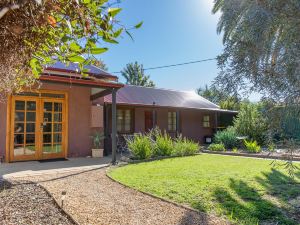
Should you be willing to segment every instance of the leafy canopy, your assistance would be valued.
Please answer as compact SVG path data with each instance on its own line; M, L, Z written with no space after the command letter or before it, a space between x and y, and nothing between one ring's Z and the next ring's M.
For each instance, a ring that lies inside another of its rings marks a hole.
M237 95L232 95L228 94L223 91L219 89L215 86L213 85L209 87L208 86L206 84L204 88L201 87L196 90L197 94L220 106L223 109L233 110L237 110L239 109L241 100L239 96Z
M115 8L106 0L22 0L18 1L4 0L0 2L0 49L1 47L0 59L1 63L0 68L0 93L11 93L16 91L20 91L22 87L33 85L42 71L43 65L53 63L55 59L65 63L71 62L78 63L81 71L84 75L87 72L84 68L84 64L91 64L90 56L102 54L108 50L107 44L117 44L119 38L124 31L130 35L127 28L118 21L116 17L122 8ZM143 23L139 23L134 28L139 28Z
M214 13L221 12L221 17L218 25L217 32L223 34L224 52L218 58L218 64L221 69L221 72L216 79L216 84L224 89L234 93L238 91L257 91L274 99L287 100L294 101L296 97L300 96L300 10L300 0L259 0L255 1L251 0L215 0L215 4L213 10Z
M155 86L154 82L150 80L150 76L145 75L144 72L143 66L142 64L138 64L138 62L134 62L136 63L131 63L127 64L125 68L121 71L121 75L126 79L126 84L149 87L155 87Z

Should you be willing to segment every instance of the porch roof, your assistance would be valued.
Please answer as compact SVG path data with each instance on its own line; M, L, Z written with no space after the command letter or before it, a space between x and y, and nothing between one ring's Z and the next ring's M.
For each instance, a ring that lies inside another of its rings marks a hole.
M213 103L193 92L181 91L172 90L156 88L145 87L129 85L125 85L124 87L117 91L117 104L120 105L150 106L167 107L177 108L198 109L223 112L230 112L234 113L237 111L223 110L217 105ZM104 96L104 102L111 103L112 99L111 95Z

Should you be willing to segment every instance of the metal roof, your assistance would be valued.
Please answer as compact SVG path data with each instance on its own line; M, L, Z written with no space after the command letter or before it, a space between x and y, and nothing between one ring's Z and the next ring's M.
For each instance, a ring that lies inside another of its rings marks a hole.
M80 73L80 69L77 63L69 63L69 65L67 65L59 61L58 61L53 64L49 65L46 65L45 68L47 70L61 71L73 73ZM93 65L86 65L83 67L89 70L88 74L89 74L95 77L110 77L118 79L117 78L117 77Z
M180 91L164 89L144 87L138 86L129 85L125 85L124 87L118 90L117 95L117 104L131 105L152 106L170 107L179 108L202 109L208 110L219 111L227 111L225 110L221 110L218 105L213 103L193 92ZM111 103L112 99L111 95L104 96L104 102Z

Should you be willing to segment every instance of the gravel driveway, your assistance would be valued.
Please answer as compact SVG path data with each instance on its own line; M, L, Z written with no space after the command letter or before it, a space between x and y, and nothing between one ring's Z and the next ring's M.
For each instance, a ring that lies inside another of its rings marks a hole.
M106 177L105 169L96 169L91 171L74 174L63 175L63 178L57 175L38 177L39 181L60 203L62 190L67 192L64 204L64 209L80 224L87 224L126 225L162 224L166 225L171 224L185 225L183 224L227 224L222 220L215 217L185 209L149 196L129 188L123 186Z

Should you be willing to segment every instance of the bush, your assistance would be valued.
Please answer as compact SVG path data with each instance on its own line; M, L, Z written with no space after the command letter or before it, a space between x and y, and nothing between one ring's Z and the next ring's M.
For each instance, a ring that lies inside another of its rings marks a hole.
M236 131L239 135L246 136L251 140L255 140L262 145L265 141L267 130L266 120L263 118L262 114L259 110L259 109L258 105L250 103L246 103L242 104L241 108L237 116L234 120L234 126L236 130Z
M261 152L261 148L257 143L257 141L250 141L244 140L244 143L247 151L252 153L256 153Z
M172 154L173 146L173 142L170 136L166 133L162 134L161 132L156 132L155 135L155 142L153 151L153 155L156 156L169 156Z
M181 156L192 155L199 151L200 147L199 144L185 138L179 137L179 139L178 137L174 143L174 147L172 153L173 156Z
M228 127L228 128L222 131L218 131L215 135L214 139L215 143L223 143L225 147L225 148L229 149L233 149L233 148L238 146L238 143L237 134L234 128L235 127Z
M214 144L210 144L208 148L208 150L213 151L225 151L226 150L224 144L222 143L212 143Z
M135 158L140 159L147 159L151 157L153 152L152 150L153 148L151 140L148 135L135 135L133 139L131 140L128 139L127 142L128 147L131 151Z

